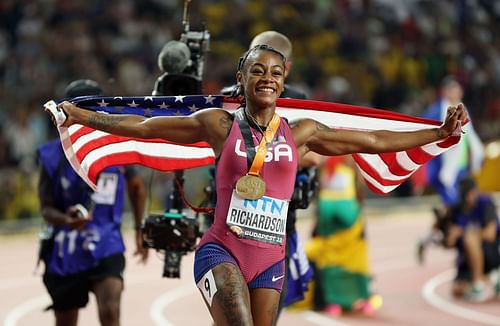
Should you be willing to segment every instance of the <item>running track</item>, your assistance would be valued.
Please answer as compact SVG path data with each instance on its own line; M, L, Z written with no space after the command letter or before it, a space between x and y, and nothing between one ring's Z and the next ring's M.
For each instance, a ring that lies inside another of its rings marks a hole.
M344 315L339 318L331 318L316 312L308 311L297 312L285 311L278 325L331 325L335 326L354 325L451 325L455 326L490 325L500 325L500 299L480 304L472 304L454 300L448 295L452 270L453 252L435 248L428 250L426 262L422 267L417 264L415 258L415 244L418 238L425 234L431 222L429 204L407 202L403 205L399 202L384 200L372 206L368 204L364 213L368 220L368 234L370 246L371 265L377 290L383 296L384 305L374 316ZM182 263L181 279L161 278L162 260L151 251L149 263L140 265L132 254L131 232L125 232L128 247L125 280L125 289L122 299L122 326L151 325L212 325L211 319L194 284L191 271L193 255L184 256ZM35 255L38 245L36 233L0 237L0 252L2 259L2 267L0 271L0 319L4 326L53 325L52 312L42 312L50 302L39 275L34 275ZM80 325L98 325L94 300L91 296L90 306L80 312ZM312 223L306 211L299 221L299 229L304 239L308 236Z

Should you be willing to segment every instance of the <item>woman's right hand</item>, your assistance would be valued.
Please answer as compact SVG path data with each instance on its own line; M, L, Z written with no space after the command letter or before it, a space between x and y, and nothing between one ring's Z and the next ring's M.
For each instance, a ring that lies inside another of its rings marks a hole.
M79 108L74 104L68 101L63 101L57 105L58 110L60 110L66 115L66 119L62 125L60 126L64 127L68 127L76 122L74 117L77 112L82 109Z
M44 111L48 112L51 116L51 119L55 126L66 127L71 125L76 122L73 117L76 108L78 109L74 104L67 101L62 102L57 104L53 101L48 101L44 106Z

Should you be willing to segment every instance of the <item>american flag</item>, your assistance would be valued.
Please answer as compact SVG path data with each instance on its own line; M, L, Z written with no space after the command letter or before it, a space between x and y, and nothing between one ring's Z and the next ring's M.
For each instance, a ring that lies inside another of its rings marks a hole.
M213 164L215 160L214 153L208 144L203 142L182 145L159 139L140 139L113 135L80 125L73 125L68 128L58 127L59 133L66 156L77 173L94 189L98 174L108 166L123 164L137 164L163 171L186 169ZM277 99L277 113L291 121L305 117L314 119L332 128L338 128L364 130L378 130L409 131L440 126L442 122L382 110L350 105L309 100L287 99ZM231 112L237 109L239 104L236 100L221 96L203 95L186 96L107 97L86 96L70 99L78 106L86 109L113 114L136 114L148 117L157 116L185 116L209 107L219 107ZM397 153L371 154L352 154L369 188L376 193L385 194L391 191L406 180L421 166L436 156L444 152L459 141L460 136L451 136L443 140Z

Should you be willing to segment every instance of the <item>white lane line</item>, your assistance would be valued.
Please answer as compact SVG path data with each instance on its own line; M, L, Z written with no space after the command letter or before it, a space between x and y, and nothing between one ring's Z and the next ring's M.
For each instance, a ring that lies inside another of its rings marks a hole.
M150 314L151 318L156 325L161 326L175 326L169 320L165 318L163 314L163 310L170 304L182 298L192 294L196 293L196 286L193 284L189 284L174 289L166 292L155 299L151 306L150 310Z
M455 272L452 268L435 276L426 282L422 290L422 295L427 302L433 306L449 314L465 319L488 325L492 325L496 326L500 325L500 318L489 314L483 313L454 304L442 298L435 293L435 289L440 285L450 281L454 278Z
M35 309L38 309L47 306L51 304L51 300L49 294L45 294L30 299L18 305L7 314L4 320L4 326L15 326L20 319Z
M347 326L350 324L343 323L339 321L334 320L321 314L315 312L309 311L307 311L300 314L306 320L316 325L325 326Z

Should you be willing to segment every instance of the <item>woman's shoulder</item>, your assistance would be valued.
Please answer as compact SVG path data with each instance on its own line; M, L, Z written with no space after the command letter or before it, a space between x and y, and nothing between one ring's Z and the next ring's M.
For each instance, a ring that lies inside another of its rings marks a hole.
M195 114L200 124L203 125L207 138L207 140L211 145L217 154L222 147L222 145L228 136L231 129L233 123L234 117L231 113L221 108L208 108L199 111Z
M300 131L317 128L318 123L319 124L316 120L308 118L302 118L300 119L296 119L288 121L289 124L292 130Z
M211 107L213 108L208 108L197 111L196 113L190 116L194 118L204 125L213 128L218 125L225 126L228 122L232 122L233 117L229 112L221 108L215 107Z
M317 121L313 119L308 118L304 118L299 120L290 121L290 126L297 148L309 141L310 137L316 133L324 128L328 128Z

